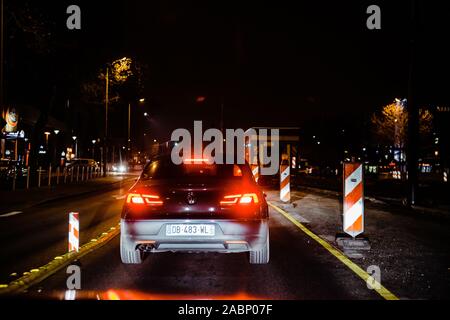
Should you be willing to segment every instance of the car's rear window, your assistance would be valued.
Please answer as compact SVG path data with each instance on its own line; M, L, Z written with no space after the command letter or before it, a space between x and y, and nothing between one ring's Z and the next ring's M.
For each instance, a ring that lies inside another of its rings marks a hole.
M166 179L179 178L194 177L217 178L235 178L233 179L251 178L251 173L247 165L219 164L197 163L184 163L180 165L175 165L169 160L157 160L151 162L145 167L141 176L142 179Z

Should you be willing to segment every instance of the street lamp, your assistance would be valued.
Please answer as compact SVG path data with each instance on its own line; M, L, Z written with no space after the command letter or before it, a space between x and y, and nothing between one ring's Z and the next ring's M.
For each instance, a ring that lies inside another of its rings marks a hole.
M44 133L46 137L46 146L48 150L48 146L49 136L51 133L48 131L44 132Z
M103 162L103 176L106 176L107 163L108 159L108 149L107 145L108 135L108 117L109 95L109 71L111 67L112 76L115 80L120 83L124 83L132 74L131 67L132 59L125 57L121 58L114 61L106 66L106 75L105 79L106 83L105 88L105 138L103 143L105 152L105 158Z
M93 146L92 147L92 159L95 159L95 145L96 141L94 138L92 141Z
M75 158L78 158L77 147L77 136L72 136L73 141L74 139L75 147Z
M53 152L53 161L57 162L57 153L58 145L58 141L57 137L60 131L59 129L54 129L53 131L55 135L54 141Z
M127 138L128 145L129 157L131 157L131 103L128 103L128 140ZM145 98L141 98L137 101L141 104L142 104L145 102ZM145 111L144 116L148 116L148 113L146 112Z

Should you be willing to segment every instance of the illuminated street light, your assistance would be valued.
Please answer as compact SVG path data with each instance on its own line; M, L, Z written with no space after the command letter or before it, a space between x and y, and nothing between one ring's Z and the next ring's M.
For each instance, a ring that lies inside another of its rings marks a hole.
M94 138L92 141L93 146L92 149L92 159L95 159L95 145L96 141Z
M75 158L79 157L78 156L77 149L77 136L72 136L73 141L74 139L75 145Z
M61 130L55 129L54 131L55 135L58 135L60 131Z
M141 103L145 102L145 98L140 98L142 99L139 99L140 104Z
M52 134L48 131L44 132L44 133L46 137L46 147L48 148L49 135Z

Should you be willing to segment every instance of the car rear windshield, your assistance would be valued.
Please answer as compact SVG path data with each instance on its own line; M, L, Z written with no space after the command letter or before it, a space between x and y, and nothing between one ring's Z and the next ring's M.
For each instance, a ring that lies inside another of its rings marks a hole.
M219 164L197 163L184 163L180 165L175 165L169 160L157 160L151 162L145 167L141 176L141 179L171 179L191 177L222 178L246 179L251 177L251 173L247 165Z

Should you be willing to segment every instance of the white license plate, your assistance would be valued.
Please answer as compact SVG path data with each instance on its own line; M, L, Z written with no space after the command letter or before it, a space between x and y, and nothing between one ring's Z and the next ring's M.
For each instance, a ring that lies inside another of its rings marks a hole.
M169 236L215 236L215 226L210 224L170 224L166 226L166 235Z

